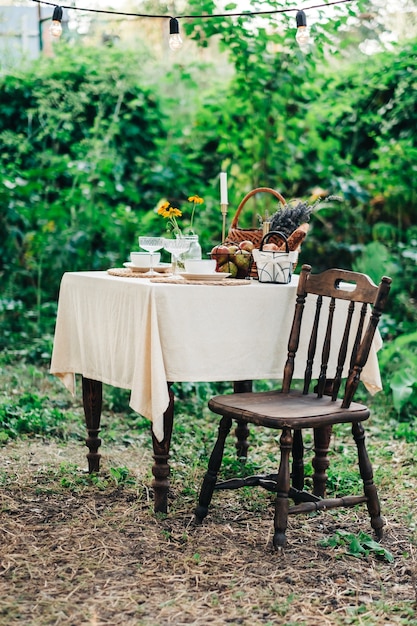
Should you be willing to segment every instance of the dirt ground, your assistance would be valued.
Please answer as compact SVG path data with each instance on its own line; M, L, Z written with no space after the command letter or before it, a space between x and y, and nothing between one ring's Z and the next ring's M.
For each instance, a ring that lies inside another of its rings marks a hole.
M154 516L150 489L150 454L137 447L107 449L107 458L103 459L102 477L108 477L107 467L134 467L135 483L119 486L107 479L90 486L82 470L86 450L78 443L63 444L33 441L28 443L12 443L2 448L0 464L0 624L95 626L242 625L300 624L311 626L332 626L340 624L416 624L417 568L409 529L404 522L404 507L416 505L416 485L410 485L411 500L400 503L398 513L390 507L383 544L394 556L394 563L378 560L372 555L362 559L348 556L345 548L320 547L318 542L334 534L337 528L356 533L360 530L371 534L368 516L362 509L290 518L287 549L281 555L271 550L272 510L266 493L263 505L246 505L242 492L222 493L213 504L211 513L202 527L194 527L191 522L196 495L182 492L182 486L173 480L170 513L166 516Z

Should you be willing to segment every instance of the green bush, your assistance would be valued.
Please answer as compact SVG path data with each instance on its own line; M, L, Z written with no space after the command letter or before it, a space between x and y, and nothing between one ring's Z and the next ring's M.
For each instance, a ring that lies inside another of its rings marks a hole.
M249 29L246 18L235 20L195 20L186 26L187 34L203 47L217 40L223 52L221 77L213 78L213 62L192 61L164 64L143 49L138 52L117 47L75 48L60 46L56 58L41 58L25 69L20 69L0 77L0 277L3 285L0 300L0 348L8 355L39 362L49 357L60 280L65 271L105 269L125 261L130 250L136 247L138 233L160 234L166 226L153 210L162 196L178 207L194 192L206 199L195 224L205 252L222 237L218 200L218 172L224 167L229 173L229 222L245 192L259 185L280 189L286 198L342 195L343 202L325 202L312 215L310 232L302 249L300 262L312 262L314 272L333 266L364 270L377 281L382 273L394 278L388 310L380 326L386 341L412 333L417 321L417 229L417 203L414 176L417 146L415 92L417 69L417 42L410 41L368 59L356 51L353 62L333 57L331 66L326 67L326 48L338 25L346 24L339 41L349 50L347 16L340 15L336 23L314 26L321 31L314 52L304 57L293 43L293 32L271 29L272 19ZM244 219L257 224L257 213L273 212L276 204L255 198ZM216 7L208 0L198 8L210 14Z

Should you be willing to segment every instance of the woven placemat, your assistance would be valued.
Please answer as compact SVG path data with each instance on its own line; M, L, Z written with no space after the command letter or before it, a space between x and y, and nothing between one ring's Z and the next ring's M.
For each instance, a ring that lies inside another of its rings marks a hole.
M246 280L224 278L226 279L213 281L203 280L187 280L181 277L178 277L171 275L166 276L162 275L149 280L154 283L168 283L182 285L197 285L195 284L206 285L233 286L244 285L249 285L252 281ZM111 268L106 271L112 276L132 278L144 278L148 279L150 278L143 273L134 271L128 268Z
M146 279L150 277L143 272L135 271L128 268L111 268L107 270L107 273L113 276L133 278L144 278Z
M168 283L182 285L198 285L235 286L249 285L252 283L248 280L244 279L232 279L226 278L222 280L212 280L214 281L206 280L188 280L184 278L172 276L170 277L158 277L149 280L153 283Z

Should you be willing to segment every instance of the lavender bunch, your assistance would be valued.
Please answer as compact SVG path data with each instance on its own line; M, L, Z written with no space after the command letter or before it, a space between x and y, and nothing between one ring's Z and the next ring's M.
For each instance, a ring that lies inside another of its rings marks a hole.
M323 202L335 201L342 202L342 197L331 195L324 198L318 198L314 203L310 205L306 202L300 201L294 204L286 204L279 210L270 217L270 230L277 230L281 232L287 237L293 233L300 225L309 221L312 213L317 206Z
M282 232L287 237L297 229L303 223L309 222L312 210L314 209L316 203L312 205L310 205L303 201L299 201L294 205L285 204L282 209L281 209L271 216L270 223L270 230L274 230Z

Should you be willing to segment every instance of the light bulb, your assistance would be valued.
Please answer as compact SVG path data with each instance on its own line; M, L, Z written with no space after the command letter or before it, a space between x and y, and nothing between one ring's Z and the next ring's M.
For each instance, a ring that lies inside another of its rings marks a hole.
M182 39L179 33L179 24L177 18L170 18L170 29L169 46L171 50L175 51L181 48L183 43Z
M310 41L310 35L309 30L307 26L306 16L304 11L301 10L296 13L296 23L297 27L296 40L299 45L302 49L306 49Z
M60 38L62 34L62 27L61 22L56 20L57 21L53 21L49 29L51 36L55 38Z
M51 36L55 38L60 38L62 34L62 27L61 20L62 22L63 11L62 7L55 6L52 18L52 22L49 29Z

